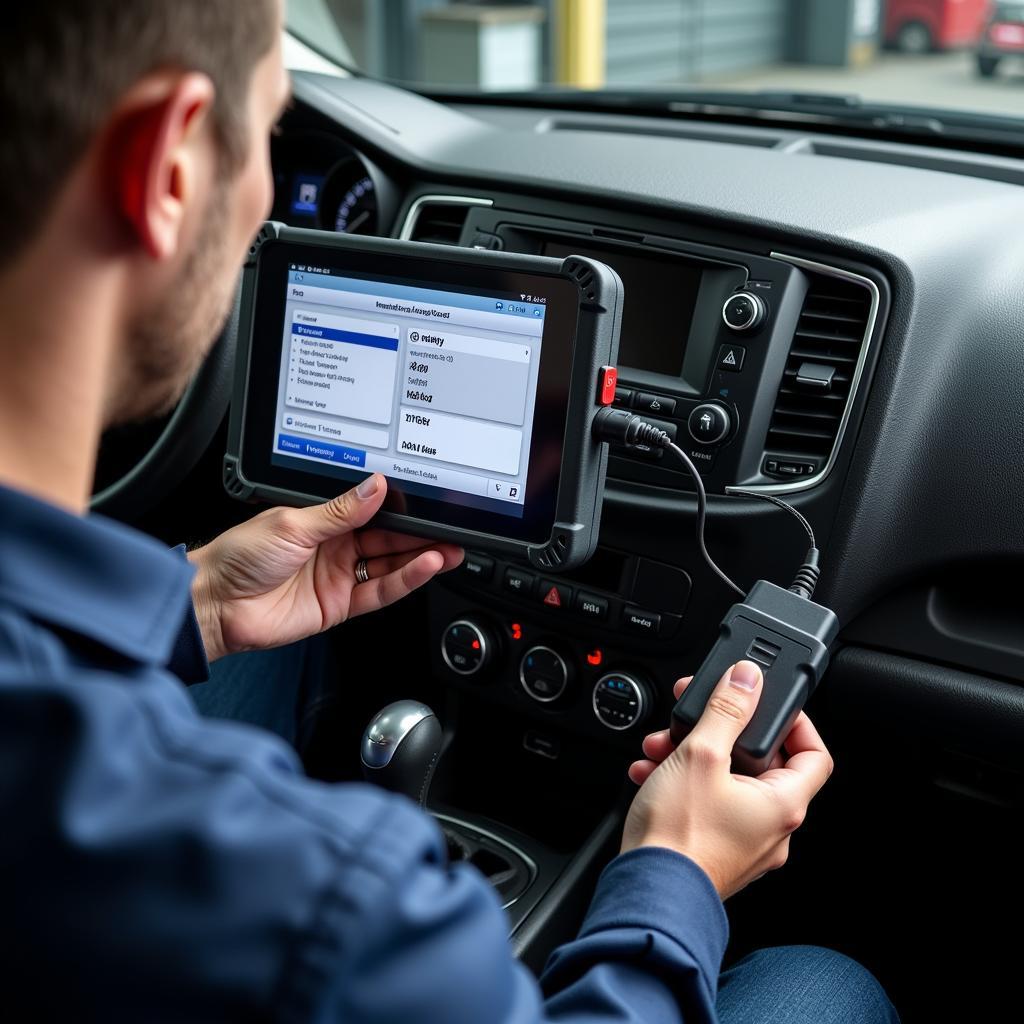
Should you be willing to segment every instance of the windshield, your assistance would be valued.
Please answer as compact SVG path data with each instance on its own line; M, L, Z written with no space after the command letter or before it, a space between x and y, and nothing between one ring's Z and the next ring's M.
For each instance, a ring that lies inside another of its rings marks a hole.
M429 90L474 93L566 89L631 91L640 96L656 91L738 91L755 107L767 102L757 94L794 94L821 99L839 96L874 104L1020 117L1024 112L1024 3L975 0L557 0L528 4L488 0L454 4L433 0L288 0L288 31L339 67Z

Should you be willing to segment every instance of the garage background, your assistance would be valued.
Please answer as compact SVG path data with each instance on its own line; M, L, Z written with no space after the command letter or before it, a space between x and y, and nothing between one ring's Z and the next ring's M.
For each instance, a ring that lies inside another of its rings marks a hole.
M713 82L732 73L785 63L848 66L869 63L878 48L883 0L543 0L530 4L489 0L473 3L446 3L441 0L290 0L290 20L304 22L303 38L327 43L333 53L348 52L354 64L372 75L398 81L491 88L529 88L544 84L600 86Z

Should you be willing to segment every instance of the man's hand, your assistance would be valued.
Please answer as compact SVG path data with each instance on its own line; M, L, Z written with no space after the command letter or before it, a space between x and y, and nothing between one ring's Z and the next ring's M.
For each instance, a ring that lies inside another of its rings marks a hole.
M668 729L647 736L642 747L647 759L634 762L628 771L632 780L641 786L627 816L622 845L623 852L641 846L663 846L688 856L706 872L723 900L767 872L781 867L788 857L789 837L803 821L809 803L832 773L833 761L809 718L801 712L783 746L788 756L778 754L767 771L755 778L730 773L731 749L753 714L763 685L761 670L753 662L741 661L722 677L712 694L701 718L687 737L673 750ZM677 681L674 692L678 699L691 677Z
M263 512L188 555L197 569L192 596L209 660L241 651L279 646L316 634L349 618L392 604L440 573L461 564L462 549L377 529L357 533L381 507L387 488L385 477L375 474L344 494L324 504L301 509L276 508ZM363 584L356 581L355 566L366 558L369 580Z

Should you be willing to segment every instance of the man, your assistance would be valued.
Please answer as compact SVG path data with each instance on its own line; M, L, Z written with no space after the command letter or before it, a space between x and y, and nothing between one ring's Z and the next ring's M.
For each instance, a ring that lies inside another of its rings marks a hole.
M86 515L97 442L104 427L168 408L198 365L223 317L243 253L271 202L267 136L287 97L278 0L52 0L7 11L0 46L0 112L7 136L0 152L0 206L7 231L0 278L0 598L0 921L5 1004L27 1019L192 1022L232 1020L458 1022L713 1020L726 925L721 900L785 860L789 838L832 766L811 721L802 716L787 741L788 757L757 781L729 775L729 750L755 707L762 681L756 666L742 661L725 676L695 732L674 752L664 732L651 736L630 774L641 787L626 824L622 854L606 869L580 937L555 953L540 986L511 956L499 903L485 881L466 865L447 866L440 832L412 803L364 786L327 786L302 779L293 753L279 740L249 727L199 718L184 686L225 653L286 644L390 603L459 562L458 549L364 528L382 503L387 483L377 475L324 506L266 512L185 558L130 530ZM832 1020L894 1020L894 1012L870 974L836 954L806 949L763 953L724 975L716 1004L723 1020L821 1020L825 998ZM365 558L371 579L357 584L353 567Z

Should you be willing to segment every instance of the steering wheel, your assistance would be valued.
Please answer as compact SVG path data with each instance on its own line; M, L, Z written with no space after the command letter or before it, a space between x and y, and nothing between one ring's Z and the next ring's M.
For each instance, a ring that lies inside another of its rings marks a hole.
M92 496L91 507L94 511L126 521L135 520L162 501L190 472L211 443L229 407L232 390L240 304L240 288L237 288L230 315L217 340L151 448L128 472Z

